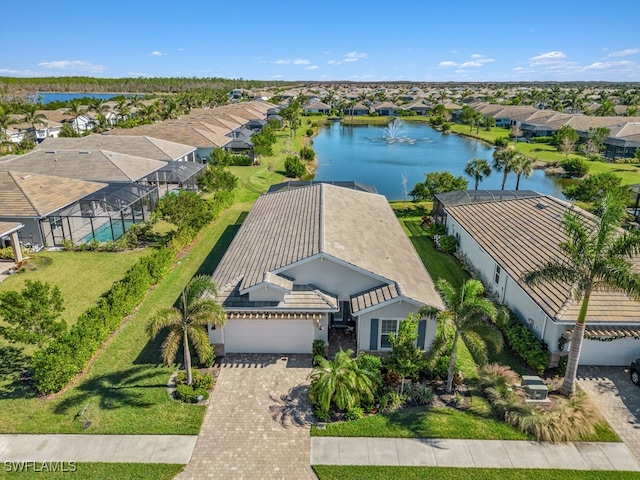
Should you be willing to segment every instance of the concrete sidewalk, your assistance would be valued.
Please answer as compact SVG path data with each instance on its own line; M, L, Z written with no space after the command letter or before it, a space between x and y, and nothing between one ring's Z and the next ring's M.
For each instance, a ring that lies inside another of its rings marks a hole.
M320 437L311 437L311 465L358 465L423 466L455 467L568 469L579 470L607 470L640 471L640 467L625 443L568 443L556 445L529 441L427 439Z
M145 463L188 464L198 436L174 435L91 435L69 434L0 434L0 462L27 461L46 462L50 461L67 462Z

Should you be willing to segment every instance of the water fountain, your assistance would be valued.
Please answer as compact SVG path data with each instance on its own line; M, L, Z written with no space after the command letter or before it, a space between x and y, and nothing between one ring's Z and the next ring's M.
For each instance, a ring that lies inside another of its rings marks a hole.
M386 126L383 130L383 138L389 143L395 143L399 142L412 144L416 142L416 139L411 138L407 136L398 136L402 126L402 123L399 118L396 118Z

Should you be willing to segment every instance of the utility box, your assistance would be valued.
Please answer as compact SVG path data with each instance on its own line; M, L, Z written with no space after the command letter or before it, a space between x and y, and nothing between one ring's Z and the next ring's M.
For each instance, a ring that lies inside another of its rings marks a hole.
M544 383L540 377L536 376L524 375L522 378L522 385L530 400L539 401L543 401L547 400L548 396L548 387Z

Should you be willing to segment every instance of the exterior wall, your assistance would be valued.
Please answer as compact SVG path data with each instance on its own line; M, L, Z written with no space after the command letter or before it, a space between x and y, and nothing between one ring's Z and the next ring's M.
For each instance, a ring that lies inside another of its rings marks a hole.
M370 348L371 332L371 319L391 319L402 320L407 318L410 313L417 313L419 308L412 304L404 301L399 301L374 310L359 316L357 320L357 345L358 351L379 351L384 352L390 350L384 349L380 350L380 333L381 323L378 321L378 343L375 350ZM427 322L427 328L425 336L425 344L419 346L427 351L429 349L435 337L436 329L436 321L430 318Z
M28 243L32 245L37 245L44 246L45 241L42 237L38 219L19 217L1 217L1 221L22 223L25 226L17 232L19 241L23 244Z
M207 147L196 148L198 149L195 152L195 157L197 162L200 163L206 163L209 156L214 149L210 147L206 148Z
M285 275L294 278L297 285L311 284L327 292L337 296L340 301L348 301L351 295L380 285L380 281L329 259L323 258L312 260L282 271Z

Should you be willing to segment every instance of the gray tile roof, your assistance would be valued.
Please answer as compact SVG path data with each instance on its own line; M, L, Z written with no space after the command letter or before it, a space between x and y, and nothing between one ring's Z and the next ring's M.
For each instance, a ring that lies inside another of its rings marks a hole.
M401 295L418 303L441 307L442 303L425 268L384 196L322 183L262 195L247 217L213 275L223 297L233 290L243 294L252 287L263 283L267 272L273 272L314 256L322 255L347 264L380 280L380 293L361 293L376 304Z
M533 287L526 285L522 279L523 273L534 269L546 261L555 258L563 258L558 244L566 239L562 224L563 215L571 205L554 197L542 196L532 197L486 203L451 206L446 208L448 215L454 219L475 239L485 252L495 260L544 311L550 318L560 321L575 321L582 302L573 298L570 294L569 286L558 283L551 283ZM640 303L631 300L622 294L603 291L597 291L592 294L587 319L591 322L640 322ZM583 211L585 218L589 221L590 215Z
M178 160L196 150L195 146L186 145L143 135L131 136L89 135L84 137L74 138L48 138L38 145L38 149L43 150L105 150L154 160L169 161Z

